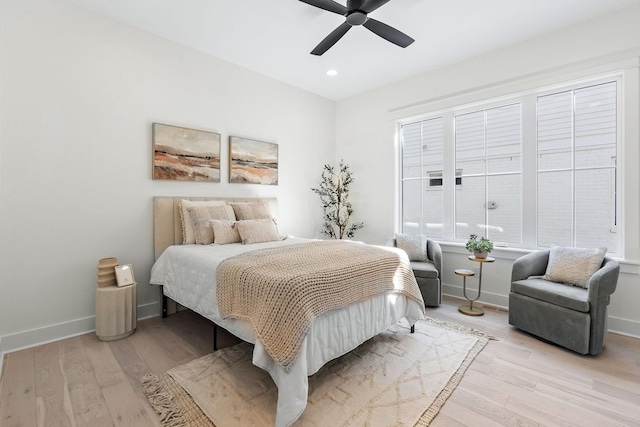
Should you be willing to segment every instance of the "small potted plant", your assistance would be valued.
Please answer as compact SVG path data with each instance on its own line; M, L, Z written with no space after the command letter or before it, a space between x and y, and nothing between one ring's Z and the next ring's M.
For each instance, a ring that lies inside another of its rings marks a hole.
M493 250L493 244L490 240L483 237L482 236L479 240L477 235L471 234L469 239L466 244L466 248L469 252L473 253L476 258L481 259L485 259L489 253Z

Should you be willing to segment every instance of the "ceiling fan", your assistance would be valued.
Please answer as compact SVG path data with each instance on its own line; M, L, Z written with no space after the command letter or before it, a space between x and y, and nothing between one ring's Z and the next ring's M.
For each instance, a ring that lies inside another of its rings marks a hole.
M347 0L347 7L332 0L299 0L303 2L321 9L345 16L346 21L334 30L311 51L311 54L319 56L323 54L345 35L348 30L352 27L361 25L388 41L404 48L415 42L412 38L398 30L374 19L368 17L368 14L374 11L391 0Z

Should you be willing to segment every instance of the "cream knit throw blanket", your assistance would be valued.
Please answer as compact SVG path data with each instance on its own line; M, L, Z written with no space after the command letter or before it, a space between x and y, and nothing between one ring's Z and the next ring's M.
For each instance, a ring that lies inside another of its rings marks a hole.
M217 268L217 296L220 312L223 318L238 318L250 321L266 350L275 361L286 368L297 357L303 340L309 329L312 319L326 312L362 301L381 293L393 292L405 295L424 307L423 299L407 258L396 252L360 243L335 240L327 240L275 248L256 250L226 259Z

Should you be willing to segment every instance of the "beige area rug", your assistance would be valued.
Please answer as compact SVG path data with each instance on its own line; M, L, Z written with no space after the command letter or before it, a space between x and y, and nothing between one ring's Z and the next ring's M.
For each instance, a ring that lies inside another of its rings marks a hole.
M491 338L476 330L428 318L417 323L415 333L411 335L407 324L400 323L364 343L349 353L328 363L309 379L309 395L307 408L293 426L427 426L459 383L466 369ZM252 365L252 345L245 343L222 349L169 371L161 377L149 373L143 379L145 392L166 427L189 426L233 427L238 426L273 426L275 421L277 390L268 373Z

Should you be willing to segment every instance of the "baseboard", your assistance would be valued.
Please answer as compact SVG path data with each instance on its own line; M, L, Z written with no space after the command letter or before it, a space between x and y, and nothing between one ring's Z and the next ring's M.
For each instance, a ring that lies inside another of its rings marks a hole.
M95 316L85 317L71 321L43 327L17 333L0 337L0 375L2 375L5 354L81 335L93 332L95 331ZM145 304L137 307L137 319L142 320L148 318L160 316L160 302L153 303Z
M506 309L508 308L508 296L489 292L483 290L477 302L481 304L484 304ZM443 295L447 295L458 298L464 299L462 286L443 284L442 287L442 291ZM472 298L476 296L476 290L467 289L467 294Z
M614 333L636 338L640 338L640 322L632 320L617 317L609 316L608 321L608 331ZM505 309L508 311L508 296L482 291L478 303ZM442 289L443 295L447 295L452 297L464 299L462 286L443 284ZM468 291L470 297L476 296L475 290Z
M609 316L608 321L608 331L614 333L635 338L640 338L640 322L635 321L611 316Z

